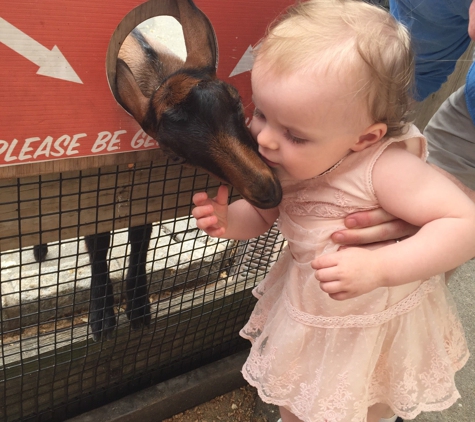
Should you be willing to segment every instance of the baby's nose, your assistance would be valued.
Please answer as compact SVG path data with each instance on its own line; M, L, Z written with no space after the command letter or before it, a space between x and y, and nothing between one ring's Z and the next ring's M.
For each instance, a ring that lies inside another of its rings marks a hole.
M260 146L264 148L271 149L277 149L278 147L278 142L276 141L276 137L272 130L268 129L262 129L257 136L257 141Z

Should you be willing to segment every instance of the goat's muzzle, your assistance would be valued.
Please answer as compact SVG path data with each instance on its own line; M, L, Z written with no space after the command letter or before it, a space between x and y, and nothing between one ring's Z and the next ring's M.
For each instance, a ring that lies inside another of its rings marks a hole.
M266 209L276 207L280 202L282 198L282 191L280 183L277 177L270 167L263 161L254 145L243 144L243 136L239 140L228 136L220 136L221 146L211 150L212 163L210 162L207 169L216 175L234 186L243 197L254 206L262 209ZM222 147L224 142L227 147Z

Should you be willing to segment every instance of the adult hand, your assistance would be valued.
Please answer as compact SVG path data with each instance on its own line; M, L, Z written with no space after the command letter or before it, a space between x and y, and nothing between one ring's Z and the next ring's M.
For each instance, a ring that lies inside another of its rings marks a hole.
M365 245L384 242L390 240L397 240L415 234L419 228L397 218L380 208L374 210L359 212L348 215L345 219L345 225L347 229L341 230L334 233L331 238L335 243L343 245Z

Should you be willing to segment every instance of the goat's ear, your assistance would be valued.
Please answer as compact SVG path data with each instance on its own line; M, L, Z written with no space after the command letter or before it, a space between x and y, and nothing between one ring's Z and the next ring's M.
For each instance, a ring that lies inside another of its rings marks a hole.
M216 70L218 55L217 39L213 28L209 20L203 12L195 6L192 0L177 0L180 17L180 22L182 26L187 53L185 67L190 68L210 68Z
M120 104L130 113L132 114L139 124L143 123L146 114L149 106L149 99L143 95L128 65L122 60L118 58L116 68L116 86Z
M160 120L162 115L167 111L173 108L176 111L181 108L180 104L186 99L194 87L198 85L201 81L201 79L195 78L183 73L178 73L168 78L157 90L151 100L151 106L157 119Z

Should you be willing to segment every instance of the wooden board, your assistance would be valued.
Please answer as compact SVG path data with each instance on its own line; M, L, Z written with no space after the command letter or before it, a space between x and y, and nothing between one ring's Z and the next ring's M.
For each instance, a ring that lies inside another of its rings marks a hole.
M57 240L74 238L89 234L175 218L191 214L193 193L205 189L213 193L220 183L203 172L178 164L169 163L165 157L161 157L156 161L131 165L112 166L96 169L13 179L0 180L0 251L14 249Z

